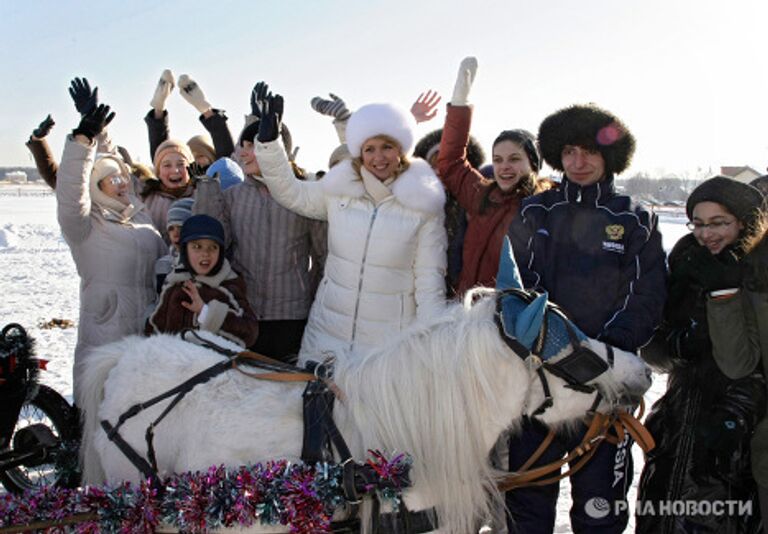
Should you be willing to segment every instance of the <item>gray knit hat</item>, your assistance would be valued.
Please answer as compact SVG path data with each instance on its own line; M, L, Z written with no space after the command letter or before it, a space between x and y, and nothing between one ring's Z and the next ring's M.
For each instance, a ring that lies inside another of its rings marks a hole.
M699 203L708 201L721 204L741 222L748 226L753 224L758 215L763 202L763 195L758 189L752 186L724 176L715 176L696 187L689 197L686 203L686 214L692 221L694 207Z
M194 199L190 197L186 197L173 202L170 207L167 214L167 228L176 225L180 226L184 224L184 222L192 216L192 208L194 201Z

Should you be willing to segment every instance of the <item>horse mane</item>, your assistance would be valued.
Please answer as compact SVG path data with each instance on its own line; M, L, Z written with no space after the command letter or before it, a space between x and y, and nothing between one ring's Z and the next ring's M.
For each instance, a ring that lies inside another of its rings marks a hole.
M493 299L484 299L474 305L450 304L443 316L430 323L415 325L400 337L354 361L345 362L336 377L366 445L390 452L407 452L413 456L412 481L426 501L420 504L427 506L438 503L437 510L441 531L463 534L477 530L478 523L491 517L491 508L503 499L495 487L496 474L488 461L490 449L499 434L521 410L527 387L527 375L521 360L512 355L499 336L493 318ZM511 365L503 365L505 358Z

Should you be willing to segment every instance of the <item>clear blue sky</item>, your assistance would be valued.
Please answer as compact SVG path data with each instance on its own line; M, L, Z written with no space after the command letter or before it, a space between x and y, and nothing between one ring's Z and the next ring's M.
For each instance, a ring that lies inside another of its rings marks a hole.
M79 122L66 89L74 76L86 76L118 114L111 128L116 140L145 162L149 160L143 117L162 69L193 76L214 106L226 109L234 136L240 132L252 84L263 79L286 98L285 118L299 147L299 163L313 170L323 168L337 141L330 120L311 111L309 98L332 91L344 97L352 109L373 101L393 101L408 107L423 89L434 88L449 100L458 65L463 56L476 55L480 66L470 98L475 106L473 133L487 149L502 129L522 127L535 131L546 114L571 103L592 101L619 114L638 138L638 151L628 175L638 171L687 171L724 165L751 165L763 173L768 165L768 80L765 31L768 14L767 1L648 0L641 2L551 0L543 2L465 0L360 2L350 0L257 2L232 0L206 1L5 1L0 3L0 28L3 39L0 138L0 165L31 165L24 143L32 129L50 111L58 123L49 137L55 153L60 155L65 134ZM195 110L174 91L168 103L172 136L186 139L202 131ZM442 126L443 109L435 120L419 126L419 135Z

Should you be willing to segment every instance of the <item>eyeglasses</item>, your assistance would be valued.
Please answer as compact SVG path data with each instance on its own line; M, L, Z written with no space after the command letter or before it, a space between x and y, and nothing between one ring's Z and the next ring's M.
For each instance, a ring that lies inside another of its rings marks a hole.
M701 232L705 229L708 229L717 232L723 231L726 227L736 222L735 219L728 221L717 221L705 224L698 222L690 222L686 223L686 226L689 230Z
M126 178L121 175L117 174L111 176L104 179L105 180L111 184L115 186L118 186L122 184L126 184L129 182Z

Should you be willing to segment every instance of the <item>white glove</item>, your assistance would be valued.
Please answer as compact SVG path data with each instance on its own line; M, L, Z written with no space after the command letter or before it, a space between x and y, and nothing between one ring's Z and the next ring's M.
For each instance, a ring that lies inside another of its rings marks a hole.
M165 103L175 85L175 81L172 73L169 69L163 70L163 72L159 80L153 97L149 105L158 112L162 112L165 108Z
M179 79L179 87L182 97L186 100L202 114L212 109L212 106L207 101L204 94L197 83L184 73Z
M452 98L451 99L451 105L456 106L468 106L468 96L477 71L477 58L469 56L463 59L459 68Z

